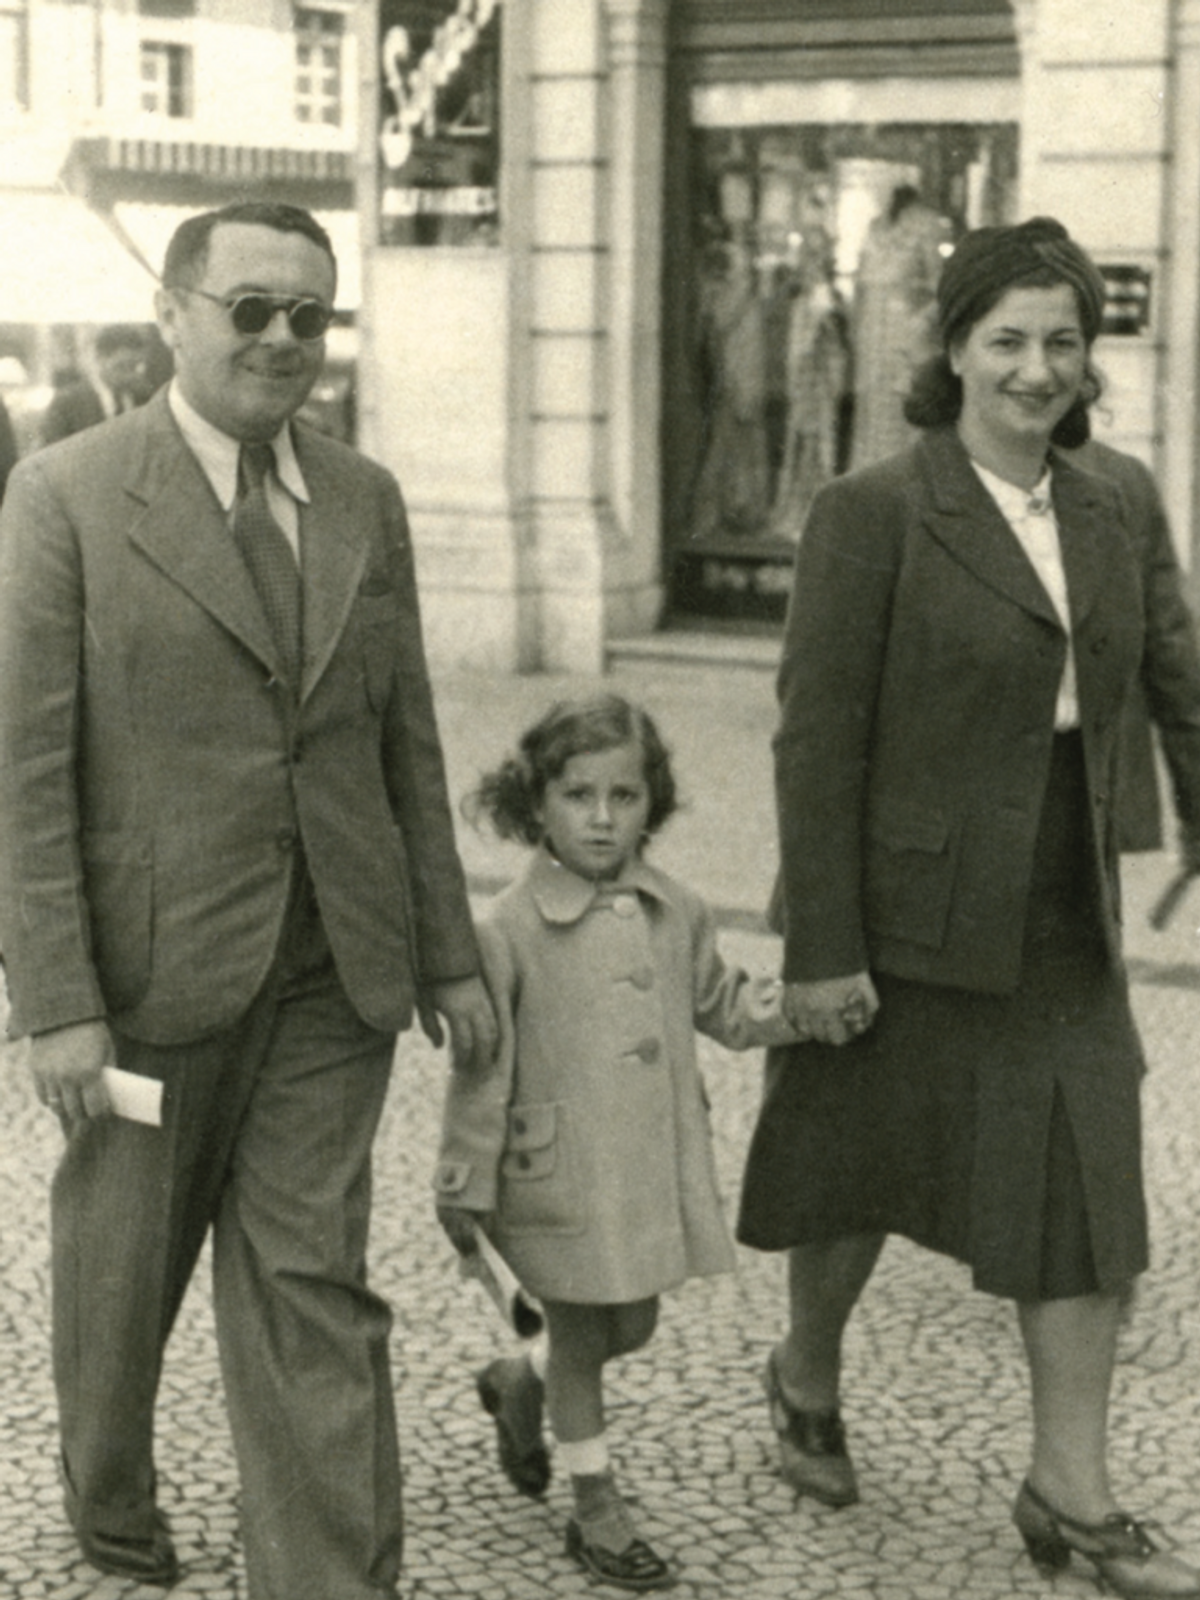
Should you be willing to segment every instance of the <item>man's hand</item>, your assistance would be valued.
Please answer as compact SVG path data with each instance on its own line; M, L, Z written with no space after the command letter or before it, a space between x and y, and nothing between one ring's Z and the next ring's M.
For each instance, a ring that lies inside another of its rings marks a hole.
M868 971L845 977L806 983L789 983L785 985L782 1003L783 1014L797 1031L821 1042L842 1045L858 1037L870 1027L879 1008L879 1000Z
M498 1042L498 1028L490 996L481 978L473 977L434 985L418 996L418 1013L422 1029L435 1047L441 1048L446 1036L440 1022L443 1017L449 1028L453 1070L470 1073L483 1073L494 1063Z
M102 1021L89 1021L67 1026L31 1037L28 1041L28 1062L39 1100L69 1125L108 1113L113 1109L101 1076L102 1067L116 1065L116 1052L110 1032Z

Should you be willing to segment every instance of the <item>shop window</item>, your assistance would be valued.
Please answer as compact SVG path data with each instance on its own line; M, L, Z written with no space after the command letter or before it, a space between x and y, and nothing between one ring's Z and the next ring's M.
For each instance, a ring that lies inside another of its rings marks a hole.
M28 29L28 8L26 0L0 0L0 112L29 110Z
M343 47L344 17L340 13L311 9L297 9L295 16L295 115L298 122L340 127L343 117Z
M498 219L500 0L380 0L380 55L382 66L379 118L380 203L380 242L399 246L495 243Z
M139 103L142 113L173 118L190 118L193 114L193 68L191 47L177 43L143 40L139 46L140 92Z
M964 228L1013 219L1017 158L1017 128L1010 123L692 126L685 217L674 246L687 292L666 311L668 532L675 604L683 610L777 620L783 613L796 541L814 493L837 473L878 460L915 438L901 411L913 370L934 348L934 301L941 265Z

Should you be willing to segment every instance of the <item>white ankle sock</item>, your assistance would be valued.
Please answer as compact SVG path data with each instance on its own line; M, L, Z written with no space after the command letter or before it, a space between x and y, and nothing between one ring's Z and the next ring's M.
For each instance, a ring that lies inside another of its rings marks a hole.
M580 1441L556 1442L556 1458L559 1468L572 1476L593 1476L605 1473L609 1470L609 1458L605 1436L601 1434L590 1439Z

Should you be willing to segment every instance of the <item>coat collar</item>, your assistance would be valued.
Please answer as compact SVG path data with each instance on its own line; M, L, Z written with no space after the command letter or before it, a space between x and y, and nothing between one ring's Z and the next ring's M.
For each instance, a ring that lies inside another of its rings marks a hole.
M141 508L129 531L134 543L270 669L280 673L283 665L245 565L225 527L225 518L209 480L179 431L163 390L137 414L143 419L140 448L135 451L125 483L127 493ZM304 590L305 663L302 698L309 695L325 669L343 629L365 568L371 527L370 511L362 505L361 476L347 472L339 455L333 455L305 430L295 429L296 454L312 503L299 509Z
M648 896L665 904L669 898L663 876L640 860L630 864L615 881L599 883L582 877L562 866L543 845L537 850L526 872L525 880L537 909L547 922L562 925L578 922L594 905L610 900L623 891Z
M955 429L946 427L926 434L917 446L918 469L924 482L927 505L926 522L933 534L977 577L1025 609L1061 628L1055 609L1011 527L973 469ZM1052 453L1052 494L1074 624L1084 619L1093 604L1104 567L1102 525L1115 520L1112 497L1103 482L1056 451Z

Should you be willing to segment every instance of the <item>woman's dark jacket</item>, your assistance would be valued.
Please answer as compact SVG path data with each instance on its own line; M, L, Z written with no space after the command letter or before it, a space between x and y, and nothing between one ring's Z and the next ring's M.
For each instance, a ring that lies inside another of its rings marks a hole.
M785 925L784 977L801 982L872 969L915 980L1002 994L1017 984L1035 843L1053 743L1055 704L1066 653L1066 633L1014 533L975 473L953 428L926 433L909 451L830 484L815 501L799 550L779 681L781 716L775 747ZM1071 606L1079 706L1104 931L1113 960L1119 960L1119 882L1113 797L1116 739L1124 699L1143 665L1144 591L1118 490L1061 455L1054 460L1053 494ZM1191 714L1178 742L1180 816L1186 832L1200 836L1200 674L1191 674Z

